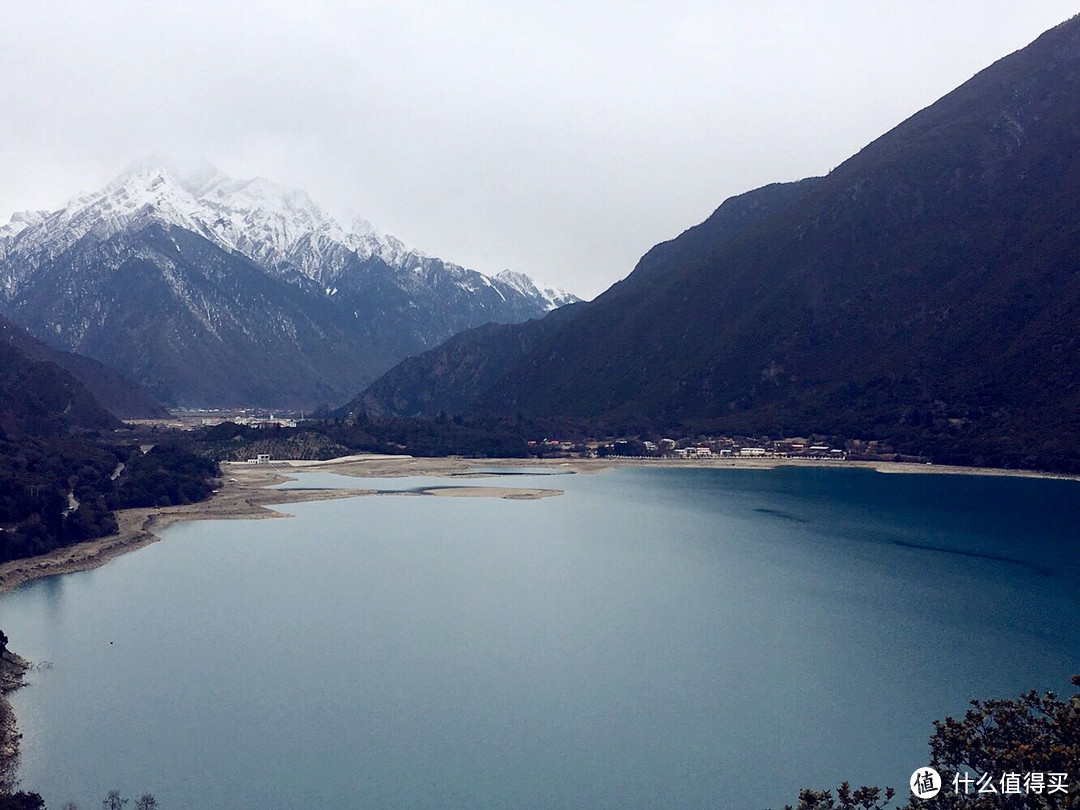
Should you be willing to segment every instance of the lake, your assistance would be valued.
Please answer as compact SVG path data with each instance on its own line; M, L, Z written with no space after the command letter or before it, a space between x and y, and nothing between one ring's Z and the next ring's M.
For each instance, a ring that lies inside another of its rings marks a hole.
M23 787L40 791L53 809L70 800L94 808L109 789L156 795L164 810L188 808L777 808L796 799L800 786L833 787L842 780L905 787L912 770L926 763L933 719L962 712L972 697L1012 696L1030 688L1065 690L1080 667L1080 484L1069 481L966 476L878 474L867 470L786 467L774 470L620 469L596 475L374 480L308 474L295 485L394 488L480 484L564 489L564 496L533 501L390 495L279 506L294 519L186 523L165 529L164 540L91 571L34 582L0 598L0 622L16 651L46 666L12 699L23 731Z

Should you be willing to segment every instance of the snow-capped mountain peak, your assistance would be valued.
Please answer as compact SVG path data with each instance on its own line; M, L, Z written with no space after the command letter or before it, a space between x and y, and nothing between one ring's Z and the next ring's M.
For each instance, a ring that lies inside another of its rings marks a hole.
M381 235L381 232L372 225L366 218L356 216L352 218L350 225L350 232L357 236Z
M137 162L99 190L77 196L55 211L16 213L0 230L0 311L49 341L117 366L171 404L218 405L293 403L304 406L347 398L406 355L426 350L462 330L492 322L513 323L541 316L559 303L559 291L543 290L522 274L486 275L420 252L362 220L344 226L305 193L261 178L234 179L205 161L187 164L150 157Z
M542 301L548 310L577 299L560 290L540 287L523 274L505 271L494 278L433 258L373 226L368 220L356 218L345 228L304 191L282 186L264 178L234 179L206 160L188 161L153 154L130 164L122 173L98 191L78 195L56 211L18 213L0 229L0 256L19 254L32 266L43 258L55 257L86 236L102 242L123 231L136 231L152 224L186 229L278 273L300 272L327 287L337 282L351 255L362 261L376 256L392 268L412 274L423 273L435 263L447 270L464 289L475 289L501 282L524 296Z
M153 223L190 230L228 250L240 252L257 263L280 271L289 267L316 278L327 253L352 250L366 257L376 254L392 262L411 250L400 241L382 234L368 225L358 234L348 232L304 191L284 187L263 178L233 179L207 161L187 162L153 156L134 162L101 189L76 196L54 211L16 213L8 224L0 227L0 255L16 252L35 265L40 257L54 257L87 236L103 242L121 231L134 231Z
M21 211L13 214L10 220L7 224L0 226L0 240L17 235L27 228L39 225L50 212L44 211Z
M218 180L227 177L219 168L204 158L188 160L169 155L153 154L134 161L119 176L148 172L159 171L166 173L196 198L201 197L205 190Z
M548 310L552 310L569 303L573 303L580 300L577 296L558 288L538 286L528 275L506 269L494 276L496 280L500 281L526 296L540 299L546 302Z
M10 223L0 231L0 239L11 242L5 253L16 252L35 263L42 258L56 256L84 237L90 236L102 241L121 231L142 227L152 222L178 226L208 236L202 205L164 169L148 167L128 170L96 192L85 193L71 199L57 211L15 214Z
M222 175L212 181L202 192L201 201L208 209L207 222L218 242L244 254L261 264L280 269L290 266L314 278L326 252L346 245L347 234L334 218L321 209L306 192L287 188L260 177L239 181Z

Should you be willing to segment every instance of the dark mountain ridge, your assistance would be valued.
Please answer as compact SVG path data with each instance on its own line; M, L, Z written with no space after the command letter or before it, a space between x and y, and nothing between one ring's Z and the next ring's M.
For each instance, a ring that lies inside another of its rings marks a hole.
M570 323L546 337L472 402L472 412L676 423L727 431L796 435L812 432L898 440L911 451L966 462L1067 466L1080 463L1080 180L1080 19L1074 18L997 63L863 149L825 177L801 183L792 198L746 219L743 229L717 229L716 217L649 252L627 279L612 287Z
M363 412L371 416L429 416L467 412L492 389L499 389L503 375L516 371L517 364L526 360L542 342L582 319L592 304L579 303L562 307L543 318L509 325L490 324L463 332L435 348L401 362L342 409L341 414L353 415ZM617 284L601 298L617 295L622 286L641 284L649 287L663 279L651 277L653 270L688 255L700 244L724 241L733 238L761 219L805 196L819 179L812 178L795 183L774 184L728 199L703 223L690 229L677 239L655 246L639 262L631 277Z
M25 330L0 317L0 343L11 345L27 359L53 363L67 372L86 388L90 395L106 410L116 417L122 419L159 418L168 416L168 411L156 400L118 372L88 357L55 349L34 338Z
M216 464L168 443L166 433L155 434L156 444L146 454L132 435L116 431L124 425L96 401L86 386L54 361L37 356L53 352L0 319L0 562L34 555L115 532L119 527L112 511L119 508L185 503L210 497ZM98 365L83 358L61 358L93 371ZM111 372L106 372L125 386L131 386ZM118 402L126 402L122 391Z
M0 319L0 381L0 440L17 440L29 437L50 437L67 435L74 430L110 430L121 426L119 420L100 405L81 382L55 362L38 358L22 349L22 339L10 340L6 337L17 330Z
M521 361L543 340L574 321L588 304L580 303L565 306L542 318L515 324L490 323L458 334L436 348L399 363L338 412L341 416L354 417L361 413L371 417L415 416L426 417L464 413L511 368Z

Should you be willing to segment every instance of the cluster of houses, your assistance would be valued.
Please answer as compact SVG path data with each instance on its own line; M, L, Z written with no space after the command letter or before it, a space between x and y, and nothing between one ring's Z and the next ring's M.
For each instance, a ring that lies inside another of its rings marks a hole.
M268 415L246 415L222 417L203 418L203 426L212 426L227 421L250 427L263 428L277 427L290 428L297 428L298 420L293 418L283 417L277 417L272 412Z
M747 459L764 458L789 458L793 457L842 460L847 457L846 451L822 444L790 443L775 443L770 446L744 445L729 439L721 439L716 443L728 445L718 447L708 444L701 444L679 447L675 441L670 439L662 439L659 443L645 442L646 450L653 451L660 455L678 459L737 458Z
M694 441L665 438L656 441L623 439L605 442L591 442L584 445L574 445L568 442L552 442L546 440L538 445L550 450L567 452L577 450L587 455L680 459L750 459L793 458L847 460L848 450L827 444L795 439L776 441L767 441L728 437L710 437L703 440Z
M285 428L295 428L303 418L303 413L282 413L253 409L196 409L173 411L169 419L134 419L124 420L134 424L168 428L177 430L192 431L229 422L249 427L262 428L280 427Z

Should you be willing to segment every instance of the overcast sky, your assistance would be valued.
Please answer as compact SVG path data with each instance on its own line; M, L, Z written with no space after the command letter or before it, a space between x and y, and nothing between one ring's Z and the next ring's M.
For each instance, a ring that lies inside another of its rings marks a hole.
M705 218L724 198L767 183L825 173L881 133L1080 9L1071 2L946 0L781 2L512 2L259 2L52 2L0 0L0 115L0 219L21 208L55 208L77 192L97 188L137 157L153 152L209 159L233 176L259 175L305 189L338 216L360 216L429 253L491 273L509 267L590 297L628 273L645 250Z

